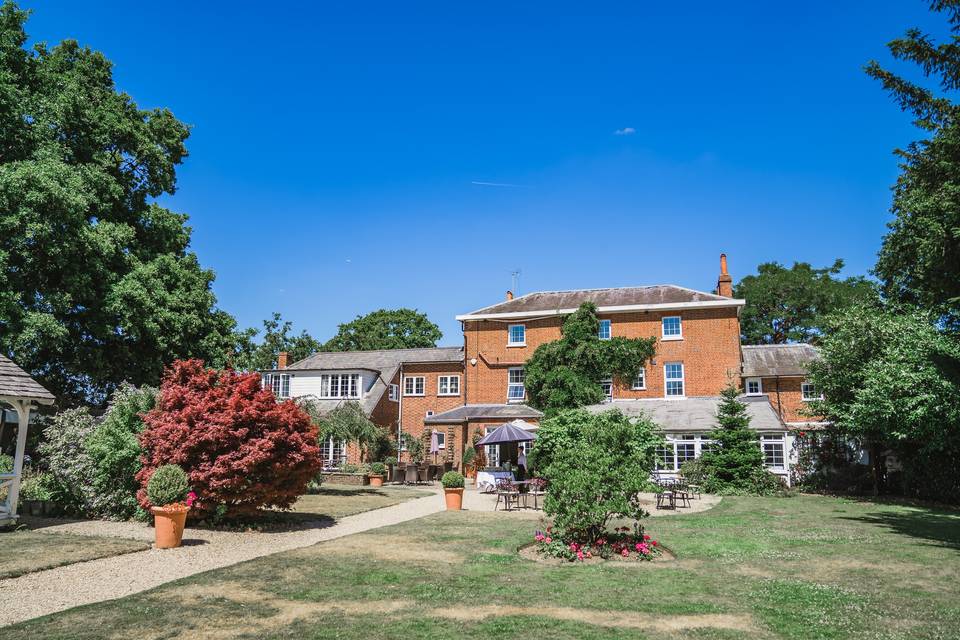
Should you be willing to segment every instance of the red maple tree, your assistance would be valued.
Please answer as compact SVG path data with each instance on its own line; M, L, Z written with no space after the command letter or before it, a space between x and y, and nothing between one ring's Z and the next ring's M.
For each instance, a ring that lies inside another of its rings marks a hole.
M145 428L140 437L143 469L136 475L141 487L137 495L139 503L145 508L150 506L146 498L146 483L156 469L165 464L177 464L187 472L192 489L199 496L193 510L203 516L224 504L230 516L247 515L268 507L288 508L305 492L307 484L321 469L316 428L305 413L291 401L277 402L270 390L261 388L260 376L255 373L243 374L228 370L207 369L201 360L176 361L165 371L156 407L143 416Z

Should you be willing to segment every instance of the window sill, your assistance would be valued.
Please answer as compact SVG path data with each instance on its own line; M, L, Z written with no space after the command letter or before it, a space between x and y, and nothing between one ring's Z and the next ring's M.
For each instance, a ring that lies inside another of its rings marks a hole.
M664 396L665 399L670 400L682 400L686 399L686 395L673 395L671 396Z
M425 393L419 394L409 394L405 393L404 396L405 397L425 397L426 394Z
M660 341L681 341L683 340L683 336L662 336Z
M645 391L648 389L645 387L631 387L630 391Z
M525 398L523 399L509 399L507 400L507 404L522 404L525 402Z
M527 347L526 343L509 343L505 346L508 348L518 348Z
M443 394L437 394L439 398L440 397L458 397L462 394L456 393L445 393Z

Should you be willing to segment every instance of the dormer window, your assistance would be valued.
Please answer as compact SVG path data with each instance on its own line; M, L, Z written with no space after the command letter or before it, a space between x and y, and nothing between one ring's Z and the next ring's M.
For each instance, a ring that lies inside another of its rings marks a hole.
M762 384L761 379L757 377L751 378L746 378L746 395L751 396L757 396L762 395Z
M359 399L361 396L361 374L325 374L320 376L320 399Z
M678 340L682 339L682 322L680 316L666 316L662 318L662 340Z
M525 337L525 325L519 324L509 325L508 330L508 341L507 346L526 346Z

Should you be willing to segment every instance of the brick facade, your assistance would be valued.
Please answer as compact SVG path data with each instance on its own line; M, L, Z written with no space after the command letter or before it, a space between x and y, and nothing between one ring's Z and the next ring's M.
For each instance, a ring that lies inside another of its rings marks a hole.
M402 395L401 424L403 432L426 439L425 435L435 429L447 435L446 447L452 451L457 445L451 441L451 437L458 442L463 438L458 432L448 433L448 428L444 425L427 427L424 422L428 412L439 413L462 406L465 402L464 377L463 363L445 363L407 364L403 366L403 378L423 377L424 381L423 395L407 395L404 381L400 381L400 391ZM439 380L441 376L459 376L459 392L455 395L439 395ZM444 459L447 454L445 450L443 455Z
M769 399L771 404L785 423L800 423L819 422L822 418L805 415L804 412L808 407L810 403L803 400L801 386L806 378L797 376L785 377L767 377L761 378L762 391Z

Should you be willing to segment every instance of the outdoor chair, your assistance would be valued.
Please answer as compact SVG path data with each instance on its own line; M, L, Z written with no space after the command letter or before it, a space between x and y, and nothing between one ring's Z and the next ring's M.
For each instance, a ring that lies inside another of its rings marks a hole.
M412 464L408 464L405 469L404 482L406 484L418 484L418 470L416 465Z
M531 481L528 487L528 491L525 495L525 500L526 506L529 506L528 502L531 497L533 498L534 506L534 510L539 510L539 499L545 496L545 480L537 478Z
M673 491L663 490L656 494L656 509L676 509L676 496Z
M702 493L700 485L690 484L688 486L689 494L691 498L696 497L694 498L698 499L702 498Z
M495 512L502 499L504 504L504 510L509 511L514 504L519 510L520 493L518 488L508 480L498 478L496 482L496 488L495 492L497 496L497 501L495 505Z
M418 476L421 482L426 482L433 483L433 468L429 465L423 464L419 466Z

